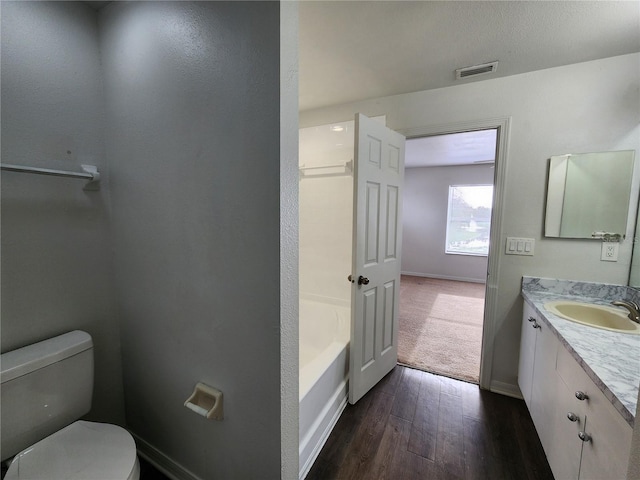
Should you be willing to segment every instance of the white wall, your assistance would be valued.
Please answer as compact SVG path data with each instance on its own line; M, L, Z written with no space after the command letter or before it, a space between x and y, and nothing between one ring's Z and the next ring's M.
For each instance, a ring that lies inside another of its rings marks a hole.
M346 305L350 305L351 297L351 284L346 280L351 270L352 252L353 196L353 178L350 174L336 177L305 178L300 181L300 293L302 297Z
M2 162L46 168L79 171L82 163L97 165L102 173L102 189L97 192L83 192L84 181L19 173L2 172L2 208L1 323L3 352L75 329L85 330L92 335L95 347L95 383L91 419L116 423L124 423L119 333L112 282L112 254L110 245L108 179L103 145L104 109L95 11L82 3L62 2L2 2L1 44Z
M281 479L295 478L299 470L299 384L299 295L298 291L299 271L298 165L298 2L280 2L280 221L280 330L281 448Z
M463 166L409 168L405 170L405 179L403 197L403 231L402 254L402 272L406 274L465 281L485 282L487 271L487 256L478 256L445 254L446 233L449 189L449 185L493 185L494 169L489 165L468 165Z
M501 238L504 243L506 236L533 237L536 241L534 257L505 256L501 245L497 277L498 307L494 319L494 352L491 376L493 383L516 388L517 365L522 301L519 294L522 275L531 275L626 284L630 264L632 241L621 243L619 262L600 262L600 242L588 240L548 239L542 238L546 175L549 156L566 153L633 149L640 152L639 69L640 53L622 56L446 88L388 97L301 113L300 123L302 127L349 119L357 111L369 116L387 114L387 126L400 131L420 127L451 129L458 123L494 118L511 117L504 194L504 207ZM633 238L633 222L629 223L627 238ZM634 193L638 190L637 178L634 182ZM630 214L635 218L635 207Z
M316 169L322 167L353 164L355 120L348 120L340 124L341 131L333 131L330 124L300 130L299 165L302 170L299 190L300 248L300 294L302 298L348 306L351 301L351 284L346 280L352 267L353 193L353 176L349 169L339 168Z
M200 478L278 478L281 472L280 310L281 306L280 255L280 12L278 2L113 2L100 12L100 22L107 115L107 154L110 163L118 295L122 329L124 376L127 422L148 453L156 449ZM224 422L208 421L182 406L198 380L224 391Z

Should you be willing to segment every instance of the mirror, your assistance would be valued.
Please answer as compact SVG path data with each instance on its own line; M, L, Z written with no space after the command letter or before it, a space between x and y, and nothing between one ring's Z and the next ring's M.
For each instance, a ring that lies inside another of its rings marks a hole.
M606 236L620 235L621 240L625 236L629 211L631 187L634 164L634 151L622 151L563 155L550 157L545 224L545 236L564 238L595 238L600 239Z

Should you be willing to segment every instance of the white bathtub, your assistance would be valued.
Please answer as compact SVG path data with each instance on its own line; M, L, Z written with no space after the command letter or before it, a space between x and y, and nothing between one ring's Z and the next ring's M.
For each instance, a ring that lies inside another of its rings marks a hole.
M299 353L300 361L299 384L299 432L300 478L304 478L308 472L347 403L348 382L348 352L350 332L350 311L349 307L309 300L300 300L300 342Z

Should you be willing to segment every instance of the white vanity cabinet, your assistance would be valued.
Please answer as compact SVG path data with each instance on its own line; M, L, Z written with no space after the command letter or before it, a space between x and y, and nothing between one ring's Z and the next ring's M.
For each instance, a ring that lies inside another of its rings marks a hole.
M573 439L574 444L582 444L579 480L602 479L625 479L629 460L632 434L632 428L624 419L586 373L565 347L558 350L557 365L557 374L565 388L565 395L570 400L566 402L567 408L581 418L574 425L579 428ZM562 478L558 474L555 478ZM567 442L572 441L570 437Z
M630 452L632 429L574 358L545 321L541 320L533 308L524 302L518 382L555 478L559 480L625 479ZM582 392L586 397L582 400L576 398L576 392Z
M583 410L576 405L576 400L572 391L556 375L557 399L554 407L552 441L549 449L545 449L548 461L557 480L579 479L580 466L583 443L578 436L579 432L583 430L585 425L585 416ZM559 351L565 350L562 346Z
M536 319L535 310L525 301L523 309L523 319L521 333L521 338L518 377L518 384L528 408L531 410L531 396L533 377L533 373L537 332L533 323Z
M553 407L556 394L556 376L555 372L558 341L555 335L547 325L540 321L535 312L529 305L525 303L521 339L521 352L518 381L541 441L545 445L544 439L548 439L547 446L552 436L553 422Z

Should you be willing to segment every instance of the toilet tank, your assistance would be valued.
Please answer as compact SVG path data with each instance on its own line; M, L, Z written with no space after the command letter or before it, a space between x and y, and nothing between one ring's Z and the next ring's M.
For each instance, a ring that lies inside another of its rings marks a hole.
M5 460L88 413L91 407L93 384L93 343L90 335L82 331L74 331L5 353L0 356L0 418L1 459Z

